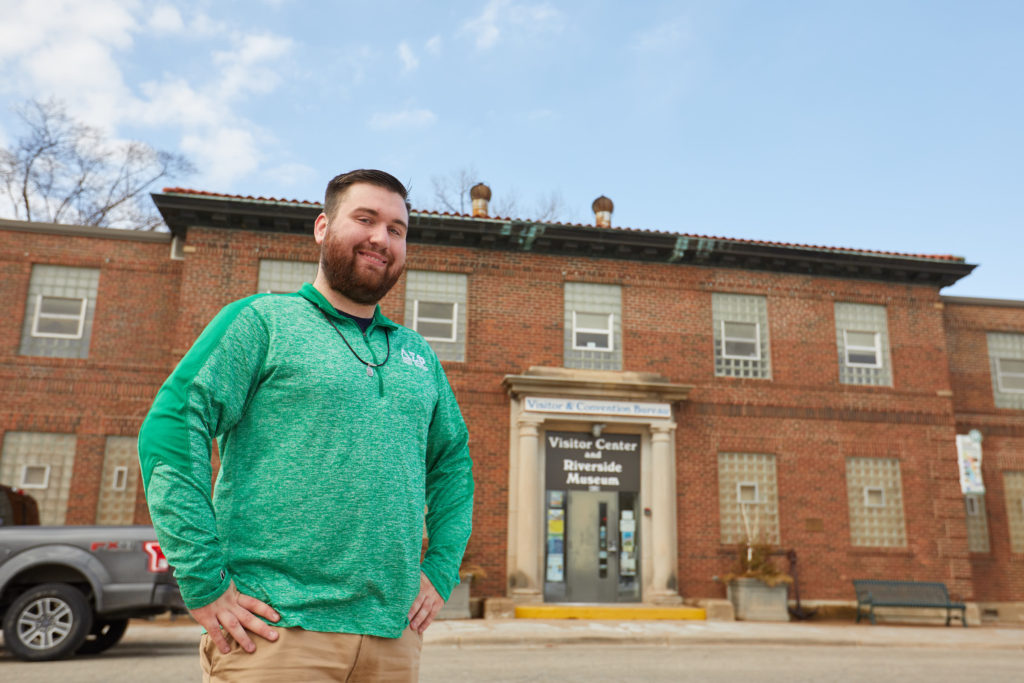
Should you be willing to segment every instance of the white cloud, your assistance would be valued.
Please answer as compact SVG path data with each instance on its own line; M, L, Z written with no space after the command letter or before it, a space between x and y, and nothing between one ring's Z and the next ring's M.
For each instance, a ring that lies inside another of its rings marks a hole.
M488 50L497 45L503 33L509 30L531 33L549 31L558 32L563 28L563 16L560 11L547 3L531 4L514 2L510 0L491 0L484 8L480 15L464 22L461 32L474 36L476 47L481 50Z
M150 28L158 33L180 33L184 28L184 22L177 8L169 5L159 5L153 12L149 19L148 24Z
M229 26L225 23L214 20L205 13L199 12L194 16L189 24L189 32L199 37L210 37L214 36L225 35L229 33Z
M419 65L419 61L407 43L403 41L399 44L397 49L398 55L403 64L403 72L408 73L416 70Z
M250 131L235 127L226 126L187 134L182 139L182 149L193 161L200 170L204 180L211 187L215 188L228 186L237 178L252 172L258 167L261 160L258 140Z
M440 35L435 35L426 41L425 46L426 51L433 56L437 56L440 54L442 46L442 39Z
M241 36L234 41L235 45L232 50L213 53L213 61L222 68L220 79L220 96L230 99L247 92L263 94L273 91L280 82L280 76L276 69L277 61L289 51L292 43L291 39L267 34Z
M429 127L437 120L436 114L427 109L409 109L399 112L374 114L367 123L371 129L380 131L400 129L415 129Z
M197 181L221 188L258 169L265 149L274 145L273 135L252 123L243 113L250 97L269 93L279 86L293 46L292 40L268 32L245 34L201 12L182 13L168 2L153 10L139 0L52 0L45 2L3 3L0 27L0 67L5 75L0 90L9 101L55 97L66 102L72 115L116 137L120 125L143 126L180 136L180 150L190 156L199 170ZM154 35L171 33L192 42L188 49L199 50L215 37L218 51L208 52L209 70L193 78L174 72L172 62L160 78L139 84L127 82L123 63L132 57L132 46Z

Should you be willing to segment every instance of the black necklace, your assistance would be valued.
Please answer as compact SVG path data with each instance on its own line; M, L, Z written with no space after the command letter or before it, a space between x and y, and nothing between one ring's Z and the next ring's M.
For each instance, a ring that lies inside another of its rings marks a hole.
M334 328L352 354L362 363L366 366L366 373L368 377L374 377L374 368L382 366L387 362L390 356L390 350L389 333L385 326L384 331L387 344L387 354L384 360L379 363L371 363L362 359L355 351L343 334L331 318L325 312L321 310L327 320Z

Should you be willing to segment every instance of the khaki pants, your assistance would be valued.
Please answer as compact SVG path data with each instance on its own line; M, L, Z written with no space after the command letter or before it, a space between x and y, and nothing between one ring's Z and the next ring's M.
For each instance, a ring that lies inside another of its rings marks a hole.
M418 680L422 636L407 628L399 639L341 633L310 632L300 628L277 628L278 640L271 642L252 635L257 650L251 654L247 653L228 635L231 651L227 654L222 654L207 634L203 634L200 646L200 655L204 683L337 682L357 683L364 682L411 683Z

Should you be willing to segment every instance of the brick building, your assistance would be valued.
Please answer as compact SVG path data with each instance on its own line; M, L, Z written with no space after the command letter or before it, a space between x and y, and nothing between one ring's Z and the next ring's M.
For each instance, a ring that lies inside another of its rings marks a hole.
M412 212L407 273L382 304L386 316L423 332L442 359L470 429L478 499L468 557L488 573L474 593L530 601L671 603L725 595L715 577L732 569L737 542L749 534L798 551L802 597L822 601L852 601L851 578L937 579L993 617L1018 619L1024 609L1024 302L943 297L939 292L974 268L958 257L910 255L703 237L610 227L611 201L595 201L595 226L489 218L486 193L476 190L473 216ZM292 291L313 276L318 255L310 232L320 204L169 189L153 197L172 235L0 221L0 290L6 311L0 331L0 482L33 489L45 524L147 523L134 442L142 419L161 382L213 315L227 302L261 291ZM975 452L981 436L983 494L962 492L957 436L965 453Z

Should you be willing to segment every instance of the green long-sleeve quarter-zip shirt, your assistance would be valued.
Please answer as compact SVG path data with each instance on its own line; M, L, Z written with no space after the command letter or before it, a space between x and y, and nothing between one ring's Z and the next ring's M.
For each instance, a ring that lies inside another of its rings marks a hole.
M338 314L317 290L307 283L296 295L257 295L228 305L212 321L161 388L139 434L139 453L150 511L160 544L173 568L187 606L193 609L211 603L234 581L240 591L270 603L281 615L279 625L398 638L407 623L407 613L418 592L421 569L445 600L458 580L458 569L470 533L473 487L466 428L440 363L422 336L387 319L379 310L364 334L352 320ZM221 466L211 499L211 441L218 438ZM429 549L420 561L425 504ZM369 376L366 363L381 365Z

